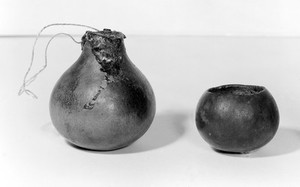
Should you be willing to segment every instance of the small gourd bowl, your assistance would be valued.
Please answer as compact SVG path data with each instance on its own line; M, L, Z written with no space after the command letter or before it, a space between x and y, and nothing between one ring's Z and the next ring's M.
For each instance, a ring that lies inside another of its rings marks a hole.
M213 148L218 151L230 153L247 153L260 148L268 143L276 134L279 124L279 113L277 105L272 95L265 87L261 86L234 84L229 84L208 89L202 96L199 101L196 110L196 125L199 132L203 139Z

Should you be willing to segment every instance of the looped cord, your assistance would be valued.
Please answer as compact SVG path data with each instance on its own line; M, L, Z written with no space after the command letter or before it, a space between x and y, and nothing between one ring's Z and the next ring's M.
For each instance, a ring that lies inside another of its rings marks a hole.
M60 33L53 35L46 45L45 54L45 63L44 65L39 71L29 78L27 78L29 73L30 72L33 65L33 63L35 52L35 47L39 38L41 34L46 28L54 26L74 26L83 27L87 28L92 29L99 32L99 30L95 28L85 25L80 24L64 23L53 23L55 24L50 24L42 28L38 34L37 35L34 42L32 50L31 61L28 69L25 74L21 87L18 93L19 96L23 94L24 93L31 96L36 99L37 99L37 96L31 91L26 88L28 86L34 81L37 77L47 66L47 53L49 45L53 39L59 35L65 35L71 38L75 43L80 44L82 43L80 41L76 41L70 34L64 33Z

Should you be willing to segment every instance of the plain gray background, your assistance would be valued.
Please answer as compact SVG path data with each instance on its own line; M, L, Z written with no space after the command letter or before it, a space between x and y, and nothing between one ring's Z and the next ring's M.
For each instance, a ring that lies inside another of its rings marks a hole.
M136 0L116 0L112 1L106 0L80 0L76 1L60 0L30 0L26 1L18 0L0 0L0 35L30 35L35 34L44 26L51 23L60 22L66 22L86 24L98 28L111 28L116 30L120 30L127 34L176 35L230 35L291 36L300 36L300 2L296 0L254 0L250 1L230 0L154 0L150 1ZM80 34L82 30L74 28L65 28L69 33ZM47 33L57 33L56 29L50 30Z

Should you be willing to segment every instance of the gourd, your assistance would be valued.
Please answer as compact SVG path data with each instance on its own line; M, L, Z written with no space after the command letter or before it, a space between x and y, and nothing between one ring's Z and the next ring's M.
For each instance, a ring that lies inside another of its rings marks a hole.
M196 126L202 137L212 148L219 151L233 153L248 153L265 145L275 136L279 125L279 112L275 101L272 95L264 86L245 85L231 84L229 85L224 85L208 89L202 96L199 101L196 110Z
M142 136L149 128L153 120L155 113L155 97L151 86L145 77L136 67L131 61L127 55L125 48L124 41L125 36L120 32L112 31L107 28L102 31L97 32L87 31L82 38L82 53L78 60L63 74L56 84L51 95L50 104L50 113L53 124L60 133L71 143L83 148L95 150L112 150L121 148L129 145Z
M110 29L99 30L85 25L75 24L58 23L48 25L41 30L36 39L33 47L31 63L29 68L25 75L19 94L25 93L37 98L35 94L26 88L30 84L34 81L38 74L46 68L47 64L47 49L50 42L54 37L60 34L68 35L77 43L81 44L82 52L78 59L60 78L57 82L51 94L49 106L51 119L56 129L67 141L76 146L87 149L108 151L126 147L141 137L149 128L155 116L156 106L154 93L150 84L146 78L136 66L132 63L127 54L124 43L125 35L120 32L110 30ZM52 37L47 45L45 56L45 64L41 70L29 79L27 79L28 74L32 66L34 55L34 48L38 38L43 30L49 26L66 25L87 27L96 31L87 31L82 38L81 42L76 42L75 39L68 34L60 33Z

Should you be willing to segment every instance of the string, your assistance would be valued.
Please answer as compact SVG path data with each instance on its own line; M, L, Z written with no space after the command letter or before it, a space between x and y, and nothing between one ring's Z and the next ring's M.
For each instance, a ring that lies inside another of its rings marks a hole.
M49 45L52 40L59 35L64 35L68 36L76 43L80 44L81 42L76 41L70 34L64 33L60 33L56 34L53 36L51 38L48 42L45 51L45 63L43 67L36 73L31 77L28 79L27 79L29 72L30 72L33 65L34 58L35 52L35 48L38 40L42 32L49 27L56 26L72 26L85 27L99 32L99 30L97 29L86 25L69 23L55 23L47 25L40 30L35 39L32 50L31 61L28 69L25 74L21 87L18 93L19 96L23 94L24 92L28 95L32 96L33 98L37 99L37 96L31 91L26 88L28 86L34 81L37 77L47 66L47 53Z

